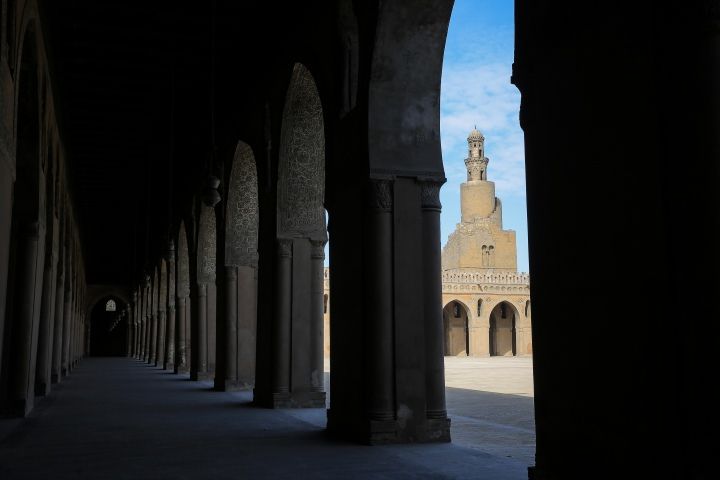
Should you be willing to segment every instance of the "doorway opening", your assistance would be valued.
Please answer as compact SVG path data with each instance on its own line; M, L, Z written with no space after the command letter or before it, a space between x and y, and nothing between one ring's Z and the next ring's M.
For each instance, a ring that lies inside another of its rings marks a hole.
M90 342L90 355L95 357L120 356L125 356L127 352L127 319L122 316L124 309L119 307L124 304L119 298L110 296L99 300L91 311Z

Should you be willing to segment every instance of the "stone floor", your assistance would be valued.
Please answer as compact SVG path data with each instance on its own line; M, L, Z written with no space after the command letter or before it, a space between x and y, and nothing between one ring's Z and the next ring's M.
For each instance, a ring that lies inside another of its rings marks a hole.
M448 411L452 421L451 433L454 444L465 446L495 455L516 459L529 466L534 464L535 440L532 369L532 359L528 357L498 357L484 358L462 357L446 357L446 398Z
M533 441L531 383L523 378L532 367L527 359L447 359L448 406L453 419L454 444L369 447L331 441L323 436L324 410L275 411L250 407L250 394L211 392L209 383L199 383L126 358L87 358L49 397L42 400L27 420L0 420L0 479L213 479L274 478L350 479L471 478L498 480L527 478L529 442ZM490 376L496 377L496 392L487 390L494 384Z

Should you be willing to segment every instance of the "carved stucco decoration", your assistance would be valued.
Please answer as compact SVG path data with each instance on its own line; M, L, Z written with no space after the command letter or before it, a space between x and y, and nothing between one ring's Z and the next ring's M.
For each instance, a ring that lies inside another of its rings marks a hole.
M166 262L163 258L161 261L160 274L159 297L158 310L162 311L166 311L167 297L167 269Z
M483 180L482 172L487 170L487 168L489 161L488 157L471 155L466 158L464 162L466 166L467 172L467 181L478 181Z
M153 315L158 311L158 303L159 293L158 289L160 281L158 268L155 268L154 271L151 290L151 310L150 314Z
M236 151L231 173L228 194L226 218L226 265L256 266L258 258L258 192L256 166L254 156L250 147L243 142L239 142Z
M178 236L177 265L177 296L183 298L189 296L190 292L189 267L189 261L187 239L184 223L181 223Z
M371 209L388 212L392 209L392 184L389 180L375 179L370 179L368 186L368 205Z
M174 243L171 239L168 246L168 306L171 310L175 306L176 284L176 269L175 250Z
M324 124L321 101L314 81L309 71L302 64L296 64L293 71L283 113L279 154L278 203L278 235L285 237L303 237L326 238L326 231L324 209L325 156Z
M421 204L423 209L428 210L435 210L440 211L442 207L439 194L440 193L440 189L444 181L432 180L421 181Z
M198 283L209 283L215 281L216 269L216 225L214 209L203 205L202 204L200 216L198 242Z

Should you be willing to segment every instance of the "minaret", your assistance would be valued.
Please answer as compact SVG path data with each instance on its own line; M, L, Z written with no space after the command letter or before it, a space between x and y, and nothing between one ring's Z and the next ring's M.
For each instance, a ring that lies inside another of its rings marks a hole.
M487 169L489 160L484 154L484 136L477 129L473 129L468 136L468 155L465 161L467 172L467 182L460 184L461 202L461 222L457 224L455 231L450 235L444 248L442 264L444 270L460 269L469 271L490 270L517 271L515 231L502 229L502 204L495 194L495 184L487 179Z
M468 145L468 156L465 160L467 171L467 182L461 185L461 209L462 223L472 223L478 219L484 219L489 217L495 212L497 205L495 194L495 186L493 182L487 181L487 168L489 160L484 154L484 136L475 128L470 133L467 139Z

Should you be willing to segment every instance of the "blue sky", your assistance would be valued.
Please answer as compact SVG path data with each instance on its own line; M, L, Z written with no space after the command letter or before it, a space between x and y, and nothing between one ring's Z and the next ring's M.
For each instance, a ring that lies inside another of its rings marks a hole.
M460 219L460 184L466 180L464 161L467 155L466 136L475 125L485 136L486 155L490 160L487 179L496 182L496 194L503 202L504 228L517 231L518 270L528 272L526 203L523 136L518 119L520 94L510 80L513 57L513 0L456 0L450 24L445 51L441 92L441 142L447 182L440 192L443 209L441 219L441 235L443 246Z

